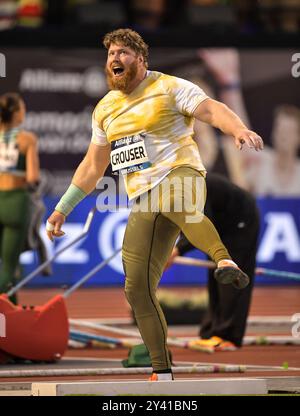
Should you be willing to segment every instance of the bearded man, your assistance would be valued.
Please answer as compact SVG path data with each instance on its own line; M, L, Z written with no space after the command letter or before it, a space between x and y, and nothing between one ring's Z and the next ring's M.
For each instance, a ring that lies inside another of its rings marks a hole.
M193 139L193 128L194 118L213 125L234 138L236 146L241 149L244 143L256 150L263 149L262 138L246 127L236 114L223 104L210 98L196 85L188 81L148 69L148 47L138 33L129 29L120 29L107 34L104 39L104 45L108 51L106 67L107 81L111 91L97 104L92 117L92 139L86 154L75 173L70 186L47 221L47 234L50 239L63 235L61 228L67 216L86 195L92 192L111 160L113 172L120 172L123 176L128 195L133 204L126 229L122 252L124 271L126 276L125 293L134 313L141 335L150 355L153 369L151 380L173 380L170 358L167 347L167 325L162 311L156 297L156 289L180 230L193 245L210 256L217 264L215 278L221 283L234 285L238 290L246 287L249 282L248 276L232 261L213 224L203 213L206 194L205 180L206 170L202 163L197 146Z

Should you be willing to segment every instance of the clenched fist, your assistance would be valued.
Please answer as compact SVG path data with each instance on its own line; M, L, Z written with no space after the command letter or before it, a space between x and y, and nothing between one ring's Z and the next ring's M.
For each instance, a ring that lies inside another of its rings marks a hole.
M50 216L47 221L46 226L46 230L48 238L52 241L54 240L54 237L60 237L64 235L65 234L61 229L62 225L64 224L65 220L66 217L61 213L57 211L54 211Z

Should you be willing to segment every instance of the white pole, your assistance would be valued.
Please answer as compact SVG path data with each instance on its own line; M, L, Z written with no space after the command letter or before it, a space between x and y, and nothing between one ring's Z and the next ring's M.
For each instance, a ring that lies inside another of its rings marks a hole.
M0 378L25 377L38 377L61 376L83 376L106 375L125 375L148 374L152 373L152 367L136 367L134 368L105 368L101 369L97 368L75 369L53 369L19 370L10 370L0 371ZM185 374L222 373L237 373L246 372L246 367L239 365L227 365L215 365L195 366L173 367L171 371L175 374Z

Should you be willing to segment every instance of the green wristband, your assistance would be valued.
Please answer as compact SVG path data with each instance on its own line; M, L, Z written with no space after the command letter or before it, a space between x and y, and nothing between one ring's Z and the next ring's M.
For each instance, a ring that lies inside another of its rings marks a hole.
M55 208L55 210L60 212L61 213L66 216L70 214L70 213L75 207L78 203L86 197L87 193L86 193L78 187L75 185L71 183L71 184L58 203Z

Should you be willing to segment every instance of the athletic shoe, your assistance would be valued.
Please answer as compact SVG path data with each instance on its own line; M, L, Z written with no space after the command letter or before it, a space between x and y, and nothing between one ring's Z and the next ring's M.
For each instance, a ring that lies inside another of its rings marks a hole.
M217 281L222 284L231 284L237 289L243 289L248 285L250 280L248 276L243 272L238 267L233 261L229 260L223 260L218 262L218 267L214 272L214 276Z
M228 341L216 336L214 336L208 339L201 339L193 341L190 341L189 346L194 349L197 349L204 352L213 353L217 351L233 351L237 350L237 347L232 342Z
M199 339L197 340L193 340L188 342L188 348L202 352L209 353L214 353L215 351L215 343L210 340L212 339Z
M148 380L149 381L170 381L174 380L173 375L170 371L170 373L157 373L153 372L151 376Z

